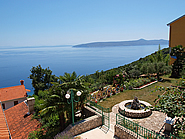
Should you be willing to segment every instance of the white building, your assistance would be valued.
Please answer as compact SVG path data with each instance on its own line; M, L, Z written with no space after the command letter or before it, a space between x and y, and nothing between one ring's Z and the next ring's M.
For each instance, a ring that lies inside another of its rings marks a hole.
M10 108L22 102L27 99L27 92L31 91L27 89L26 90L24 84L24 80L20 80L21 84L22 85L9 87L4 88L0 88L0 100L2 104L3 109L5 110Z

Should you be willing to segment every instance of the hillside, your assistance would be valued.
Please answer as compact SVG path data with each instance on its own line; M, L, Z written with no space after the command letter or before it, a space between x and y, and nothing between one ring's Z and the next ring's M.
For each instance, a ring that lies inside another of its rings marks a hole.
M118 66L120 67L110 69L105 71L101 71L103 74L108 74L112 76L116 76L114 75L118 74L123 71L129 71L137 67L137 69L140 69L143 63L147 62L149 59L150 55L147 55L149 56L147 56L143 58L141 58L135 61L128 64L122 65L124 66ZM169 54L169 48L165 48L161 50L164 58ZM94 74L90 74L89 76L95 79L96 79L96 76L97 72L100 72L98 71L97 70ZM153 55L153 56L157 54L156 52L152 53L151 55Z
M141 39L137 40L129 41L125 41L109 42L97 42L82 44L73 46L73 47L80 48L96 47L105 47L120 46L130 46L145 45L168 45L168 40L162 40L164 39L156 40L150 40Z

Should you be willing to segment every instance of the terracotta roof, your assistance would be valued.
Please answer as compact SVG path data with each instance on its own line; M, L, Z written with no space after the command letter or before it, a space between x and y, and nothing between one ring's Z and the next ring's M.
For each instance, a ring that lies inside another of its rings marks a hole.
M28 110L28 106L24 103L26 102L22 102L18 104L17 105L6 110L5 109L5 114L7 121L10 132L13 139L24 139L28 138L28 136L30 132L35 130L39 128L40 127L40 123L35 119L32 119L32 114L28 115L27 116Z
M3 111L1 104L0 102L0 139L9 139L9 133L6 123Z
M4 88L0 88L0 100L3 101L1 102L10 100L15 99L22 98L27 96L26 90L24 85L18 85L20 86L15 86Z

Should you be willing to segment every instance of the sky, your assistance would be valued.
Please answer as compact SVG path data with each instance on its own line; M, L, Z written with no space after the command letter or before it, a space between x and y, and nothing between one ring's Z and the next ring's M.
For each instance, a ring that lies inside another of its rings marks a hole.
M123 41L134 40L141 39L141 38L149 40L158 39L164 39L168 40L169 36L169 30L168 23L185 14L185 0L113 0L0 0L0 46L43 46L66 45L74 45L93 42Z

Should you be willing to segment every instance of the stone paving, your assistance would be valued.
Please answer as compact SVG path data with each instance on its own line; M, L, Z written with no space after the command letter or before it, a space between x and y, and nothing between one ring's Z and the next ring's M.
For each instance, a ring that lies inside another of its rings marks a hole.
M143 118L127 118L130 120L134 122L139 124L141 126L146 128L150 130L152 130L159 133L163 131L164 129L163 130L164 126L164 120L166 116L164 113L156 111L152 111L152 113L149 117ZM111 130L112 130L112 126L113 128L116 123L116 113L118 113L119 105L120 104L116 104L116 105L112 107L112 111L110 115Z

